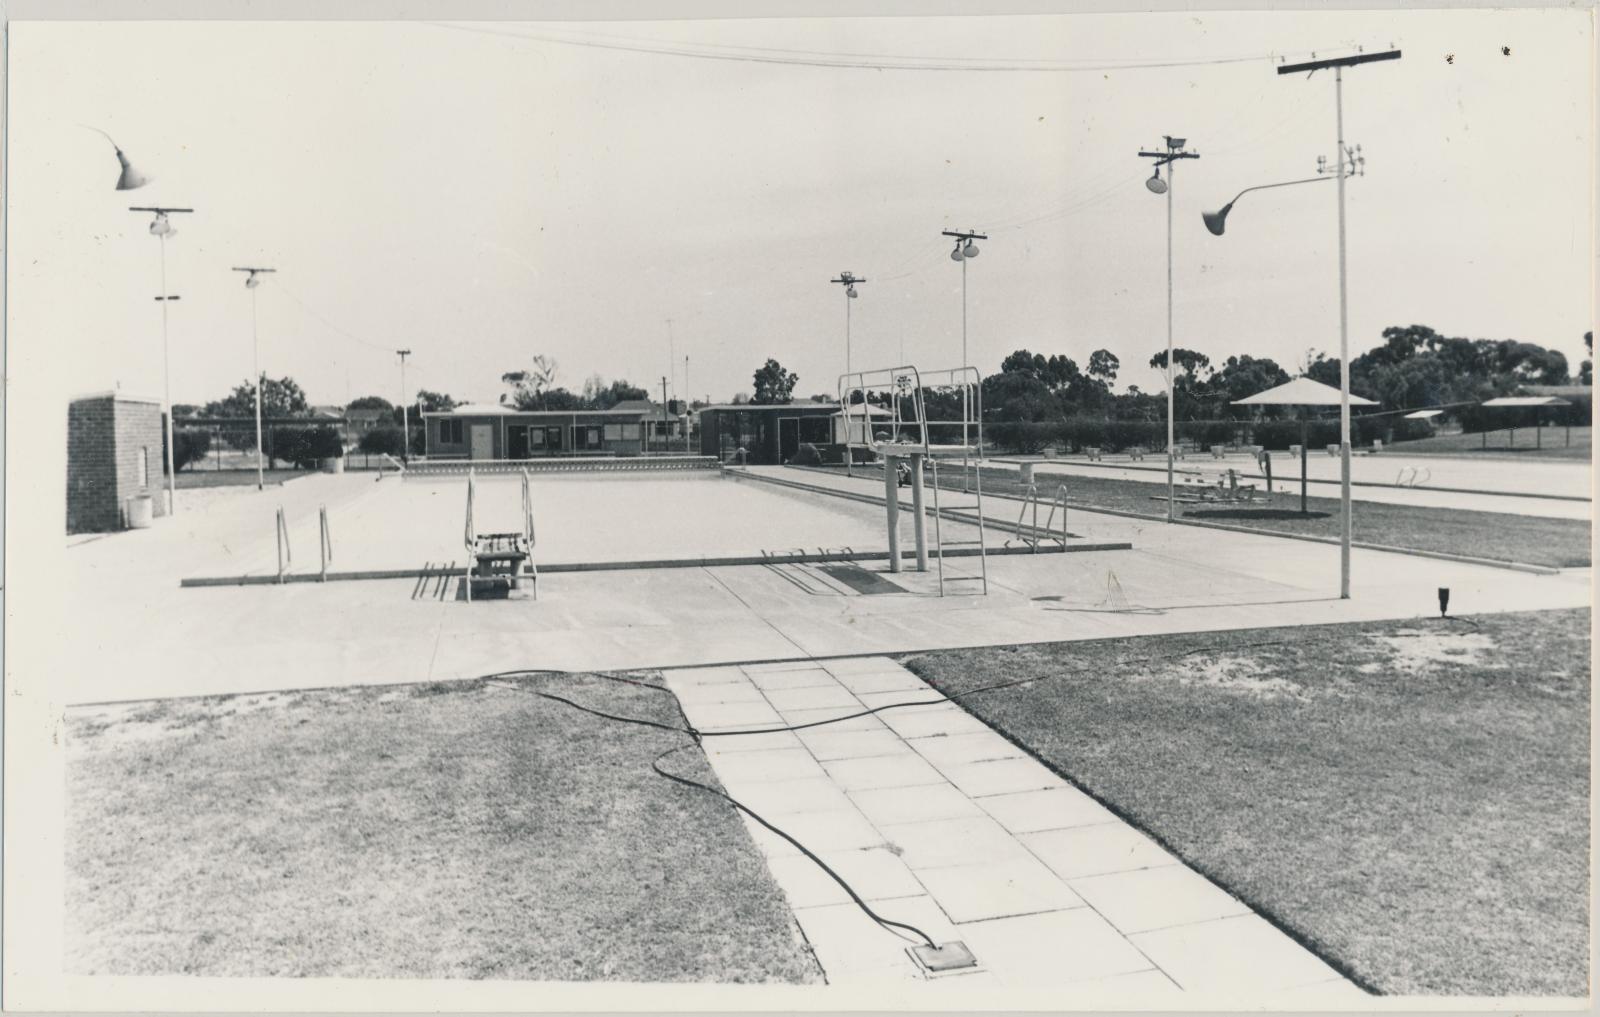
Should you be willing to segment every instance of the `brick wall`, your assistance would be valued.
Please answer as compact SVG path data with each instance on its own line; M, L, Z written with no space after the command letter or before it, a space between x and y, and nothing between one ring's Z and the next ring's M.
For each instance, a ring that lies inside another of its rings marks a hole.
M67 481L67 529L69 533L98 532L121 529L127 524L124 516L127 500L140 495L153 496L155 515L165 515L163 420L160 405L107 395L79 399L69 405Z

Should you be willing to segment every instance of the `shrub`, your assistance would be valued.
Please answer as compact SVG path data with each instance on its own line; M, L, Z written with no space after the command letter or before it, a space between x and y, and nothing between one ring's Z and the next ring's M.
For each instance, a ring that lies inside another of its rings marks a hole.
M1003 421L985 426L985 435L997 447L1022 454L1031 454L1039 452L1057 436L1059 425L1041 421Z
M270 430L269 456L274 460L286 462L297 468L316 468L322 459L342 457L344 453L343 442L337 430L330 426L323 425L312 427L276 427Z
M180 471L191 464L204 458L211 446L211 435L209 431L188 429L175 429L173 433L174 446L172 453L174 471Z
M818 466L822 464L822 458L819 451L814 444L805 443L800 445L796 453L789 460L789 465L806 466Z
M374 455L385 454L398 457L404 454L402 433L400 427L381 427L366 432L361 436L358 447L362 452Z

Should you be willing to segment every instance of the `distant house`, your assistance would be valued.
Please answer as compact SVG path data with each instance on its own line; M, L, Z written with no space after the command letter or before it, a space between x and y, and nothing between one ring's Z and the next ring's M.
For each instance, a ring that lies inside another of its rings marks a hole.
M393 422L393 411L389 409L376 408L348 409L344 415L352 435L358 436L380 427L387 426Z
M645 451L669 451L674 435L682 443L681 421L672 418L662 421L660 404L638 399L604 410L525 411L497 404L464 404L447 411L424 411L426 454L429 458L489 460L494 459L522 459L566 455L638 455Z

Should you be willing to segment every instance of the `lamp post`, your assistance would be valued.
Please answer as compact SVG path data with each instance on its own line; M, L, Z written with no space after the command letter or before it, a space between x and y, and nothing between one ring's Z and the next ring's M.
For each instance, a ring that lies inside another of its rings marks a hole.
M951 259L961 264L962 273L962 403L963 489L965 493L968 488L969 463L965 449L969 446L969 419L971 415L971 389L965 372L970 366L968 350L967 323L967 263L981 253L979 248L972 242L976 239L988 240L986 235L970 231L957 231L944 230L941 234L954 239L954 248L951 253Z
M150 232L160 240L161 294L155 298L162 304L163 396L165 423L165 458L168 510L172 514L176 513L172 407L170 395L170 363L168 329L168 304L180 297L167 293L165 240L176 232L169 219L170 214L194 212L192 208L160 207L130 207L130 211L153 213L154 217L149 227Z
M262 398L263 376L259 366L259 350L257 322L256 289L259 285L261 273L273 273L276 269L259 267L234 267L232 271L249 273L244 284L251 294L253 386L255 390L256 461L258 477L258 491L264 490L264 472L262 430Z
M1183 151L1187 139L1165 135L1166 151L1140 151L1139 157L1153 159L1153 174L1145 184L1152 193L1166 195L1167 215L1167 340L1166 363L1167 417L1167 522L1174 522L1174 453L1175 449L1173 335L1173 191L1171 185L1175 176L1175 163L1182 159L1198 159L1200 154ZM1160 179L1159 170L1164 165L1170 168L1167 181Z
M848 430L850 425L850 413L849 404L852 400L853 390L848 383L852 368L851 363L851 300L858 298L856 284L868 281L863 277L855 277L850 271L841 271L840 276L829 281L844 286L846 315L846 368L847 390L844 397L848 403L841 410L847 432L844 454L847 475L853 475L852 464L853 454L850 447ZM870 427L870 420L863 422L863 427Z
M1400 59L1401 50L1389 50L1371 54L1359 53L1351 56L1278 66L1278 75L1305 72L1309 76L1319 70L1330 69L1334 71L1335 94L1336 144L1335 166L1329 170L1324 159L1318 172L1332 172L1337 180L1339 325L1340 342L1341 551L1340 598L1349 599L1353 525L1351 499L1351 452L1347 283L1345 178L1353 173L1364 174L1364 159L1358 147L1346 147L1343 132L1342 99L1342 72L1344 68L1366 63ZM1215 227L1210 216L1206 216L1206 225L1215 235L1221 235L1226 214L1231 204L1215 214Z
M408 404L406 398L405 367L406 358L412 353L408 348L395 351L400 359L401 395L402 421L402 462L409 462L409 421Z

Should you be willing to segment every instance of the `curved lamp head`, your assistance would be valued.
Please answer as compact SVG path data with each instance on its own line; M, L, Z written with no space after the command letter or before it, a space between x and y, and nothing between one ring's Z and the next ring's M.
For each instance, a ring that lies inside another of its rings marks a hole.
M170 221L165 212L158 212L150 225L149 230L152 235L171 237L175 235L177 231Z
M121 171L116 186L119 191L136 189L149 183L152 178L133 167L122 151L114 145L115 153L121 167Z
M259 286L260 280L257 274L253 272L249 273L245 282L246 288L253 289Z
M980 249L969 239L961 251L962 257L966 259L974 258L979 255Z
M846 291L849 298L858 298L858 293L853 284L847 287Z
M1203 213L1202 217L1206 227L1213 235L1220 236L1224 234L1226 218L1234 204L1230 202L1218 211Z
M1159 195L1167 192L1168 186L1166 182L1160 179L1159 174L1159 168L1157 168L1150 179L1146 179L1146 186L1151 192Z
M963 252L958 241L957 245L951 254L951 260L958 262L963 261Z

